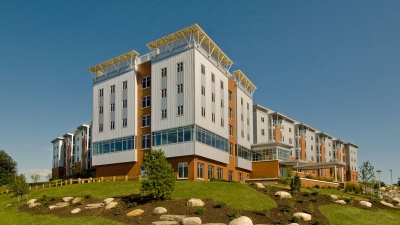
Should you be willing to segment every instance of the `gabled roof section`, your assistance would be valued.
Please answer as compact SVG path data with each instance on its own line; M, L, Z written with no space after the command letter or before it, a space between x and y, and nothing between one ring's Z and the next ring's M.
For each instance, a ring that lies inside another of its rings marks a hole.
M230 60L228 56L216 45L206 33L202 30L198 24L194 24L190 26L163 37L147 44L150 50L153 50L166 45L174 41L184 38L189 42L191 38L196 37L198 38L199 44L204 44L208 47L209 55L214 54L219 63L225 66L229 66L233 64L232 60Z
M233 72L233 74L240 83L242 83L244 87L252 93L256 90L256 86L243 74L241 70L237 70Z
M99 76L104 75L101 73L97 73L104 69L111 66L118 66L116 65L124 61L127 61L134 58L139 55L135 50L132 50L123 54L108 60L92 67L88 68L89 71Z

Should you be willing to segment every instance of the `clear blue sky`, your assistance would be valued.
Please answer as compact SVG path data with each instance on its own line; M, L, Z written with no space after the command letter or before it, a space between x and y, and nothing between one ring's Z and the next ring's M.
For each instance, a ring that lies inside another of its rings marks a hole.
M205 31L234 62L232 70L241 69L258 87L254 96L254 103L275 110L333 136L359 145L359 165L368 159L378 169L382 170L382 180L390 184L390 169L393 169L393 182L400 176L400 87L400 1L188 1L142 1L90 1L0 1L0 148L9 153L18 164L19 171L27 174L50 171L52 157L50 141L74 129L80 124L91 121L92 109L92 77L86 68L133 49L142 54L148 53L147 43L197 22Z

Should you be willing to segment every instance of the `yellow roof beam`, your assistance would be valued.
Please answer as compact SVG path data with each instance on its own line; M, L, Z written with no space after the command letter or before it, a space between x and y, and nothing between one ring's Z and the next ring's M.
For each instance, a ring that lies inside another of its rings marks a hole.
M241 70L237 70L233 72L233 74L237 79L237 80L243 84L243 86L251 92L254 92L256 90L256 86L245 76Z
M127 60L132 59L139 55L135 50L132 50L123 54L108 60L92 67L88 68L89 71L93 73L97 73L99 71L111 66L114 66L119 63Z

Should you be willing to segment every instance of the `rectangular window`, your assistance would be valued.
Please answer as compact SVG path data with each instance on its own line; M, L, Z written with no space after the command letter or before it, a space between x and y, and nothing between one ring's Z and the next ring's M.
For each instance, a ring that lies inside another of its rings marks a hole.
M230 171L229 169L228 174L228 180L231 181L233 180L233 171Z
M261 117L261 122L264 122L264 117Z
M230 155L233 155L233 144L231 143L229 143L229 151Z
M289 128L289 132L291 132L291 128Z
M99 109L99 114L103 114L103 106L100 106Z
M220 83L221 89L224 89L224 83L221 79Z
M244 119L244 117L242 113L241 115L241 121L245 120Z
M110 129L113 130L115 129L115 123L116 122L112 121L110 123Z
M215 74L213 73L211 73L211 79L214 84L215 82Z
M205 112L205 108L203 106L201 109L201 113L202 117L205 117L206 116Z
M150 140L150 135L142 135L142 149L147 149L151 147L150 144L151 143Z
M142 108L150 107L150 96L144 96L142 99Z
M215 113L212 113L212 122L216 123L215 122Z
M197 168L197 170L198 168L197 173L198 171L197 176L199 179L204 179L204 164L202 163L198 163Z
M224 108L224 100L221 99L221 108Z
M233 112L232 114L232 108L229 107L228 110L228 115L230 119L234 118L232 116Z
M217 178L220 180L224 179L223 178L223 169L221 168L217 168Z
M249 110L249 103L247 103L247 110Z
M163 98L167 97L167 89L162 89L161 92L161 98Z
M110 86L110 92L111 94L115 93L115 85L111 85L113 86Z
M224 127L224 119L221 118L221 126Z
M151 118L150 115L146 115L142 116L142 127L146 127L150 126L151 122Z
M183 62L179 62L181 63L177 63L177 72L182 72L183 70Z
M147 76L147 77L142 78L142 89L149 88L150 86L150 80L151 82L150 77L151 76Z
M161 71L162 77L166 77L167 75L167 68L162 68Z
M183 84L178 84L177 87L177 92L178 94L183 93Z
M201 68L201 74L204 75L205 75L205 67L202 63Z
M123 107L123 108L127 108L127 100L123 100L123 105L122 103Z
M204 97L205 95L205 88L202 84L201 89L201 93Z
M243 98L241 98L241 105L243 105Z
M186 162L180 162L182 163L178 163L178 179L187 179L188 177L188 163Z
M228 100L231 101L232 101L232 93L229 89L228 91Z
M163 110L161 110L162 118L162 119L166 119L167 117L167 110L165 109Z
M125 81L122 83L123 89L123 90L127 89L127 81Z
M178 116L183 115L183 106L178 106L177 109Z
M233 136L233 128L230 124L229 126L229 135L232 136Z
M122 123L123 127L127 127L127 118L123 119L122 118Z
M241 137L244 138L244 132L245 131L241 130Z
M261 135L264 136L265 136L265 130L263 129L261 129Z
M289 143L292 144L292 138L289 138Z
M208 168L208 179L210 180L214 178L214 166L209 165Z
M239 173L239 182L242 181L243 181L243 177L242 173Z
M111 112L115 111L115 103L111 103L110 106L110 111L113 111Z
M216 94L212 93L212 102L215 102L215 95Z
M99 97L103 97L104 93L103 89L100 89L99 92Z
M99 132L103 132L103 124L99 124Z

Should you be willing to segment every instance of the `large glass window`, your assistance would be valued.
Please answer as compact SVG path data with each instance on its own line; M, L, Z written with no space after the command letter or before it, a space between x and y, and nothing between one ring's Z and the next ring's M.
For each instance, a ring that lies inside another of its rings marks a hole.
M248 160L251 160L252 154L251 155L251 150L244 147L240 145L238 145L237 154L237 156Z
M104 141L96 142L93 143L93 155L97 155L101 154L110 153L121 151L131 150L134 149L134 138L135 137L131 136L130 137L126 137L115 139L108 140Z
M187 179L188 177L188 163L186 162L180 162L182 163L178 163L178 179Z
M223 178L223 169L221 168L217 168L217 178L220 180L224 179Z
M149 76L142 78L142 89L144 89L150 87L150 76Z
M147 149L151 147L150 136L151 135L142 135L142 149Z
M197 177L200 179L204 179L204 164L202 163L198 163L197 167L198 166L197 170L198 168L197 172L198 170Z
M228 181L233 181L233 171L230 171L229 169L228 174Z
M150 126L151 122L151 118L150 115L146 115L142 116L142 127L146 127Z
M142 99L142 108L150 107L150 98L151 100L150 96L144 96Z

